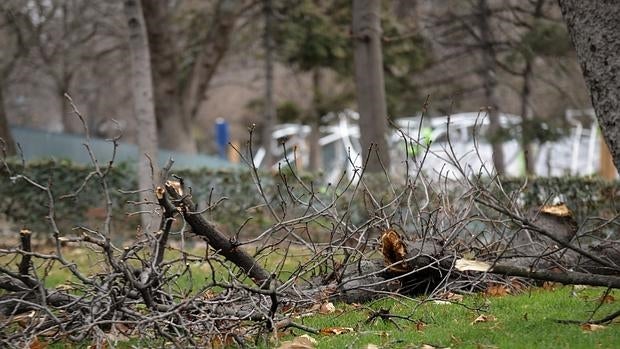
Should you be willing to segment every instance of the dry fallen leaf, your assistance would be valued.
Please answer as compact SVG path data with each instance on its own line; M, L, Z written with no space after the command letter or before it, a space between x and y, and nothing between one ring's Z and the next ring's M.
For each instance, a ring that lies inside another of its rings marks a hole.
M613 295L608 294L603 296L598 300L602 303L607 304L609 304L615 302L615 297L614 299Z
M463 301L464 296L462 295L447 291L448 292L444 292L438 295L439 300L441 300L453 302L459 302Z
M418 321L416 324L416 329L418 332L422 332L426 326L426 325L427 324L422 321Z
M486 289L484 293L488 296L495 297L502 297L507 295L510 294L510 290L506 285L498 284L490 284Z
M339 335L352 332L355 330L353 328L343 327L328 327L320 330L320 333L324 335Z
M595 324L585 323L580 326L583 331L590 332L601 330L606 328L606 326Z
M335 312L336 310L335 306L331 302L327 302L320 305L319 310L318 312L321 314L330 314Z
M553 291L561 284L547 281L545 281L542 286L543 289L549 291Z
M278 349L314 349L317 342L316 340L308 335L304 335L296 337L291 341L282 342Z
M482 314L479 316L471 323L472 325L477 323L486 322L491 322L496 320L496 318L492 315L488 315Z
M28 347L30 349L43 349L47 348L48 344L48 343L43 341L39 341L38 338L35 337L30 343Z

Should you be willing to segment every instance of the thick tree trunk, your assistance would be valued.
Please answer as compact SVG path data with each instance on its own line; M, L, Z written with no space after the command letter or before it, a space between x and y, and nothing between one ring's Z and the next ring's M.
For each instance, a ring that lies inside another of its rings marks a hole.
M3 139L0 142L0 156L5 155L1 153L4 150L8 156L16 154L16 147L8 122L4 102L4 97L2 88L0 86L0 139Z
M155 179L157 175L158 148L155 113L154 106L149 47L141 4L139 0L126 0L124 6L129 32L129 40L131 60L131 71L134 112L139 126L137 135L139 152L138 171L138 182L140 189L140 201L154 202ZM145 213L142 217L143 229L155 229L154 221L151 214ZM186 137L181 133L178 137Z
M206 94L209 84L215 73L220 63L229 49L231 34L235 27L237 16L237 12L240 2L239 0L219 0L216 5L213 21L210 27L203 44L192 65L188 80L182 87L183 105L183 112L193 121L196 117L202 104L207 97Z
M380 12L381 14L381 0L353 0L353 26L355 82L358 108L360 116L360 128L362 152L364 159L368 159L366 171L377 173L383 171L382 162L385 167L389 169L390 159L386 140L387 126L387 110L386 105L381 38L382 34Z
M159 144L161 148L188 153L195 153L197 149L192 133L190 116L182 112L182 103L178 80L179 72L177 61L177 52L172 30L171 16L172 10L168 0L142 0L150 51L154 89L155 107Z
M613 158L616 168L620 170L620 81L618 77L620 73L620 2L613 0L590 1L576 0L559 0L560 7L570 36L575 47L584 78L590 91L591 98L602 132Z
M489 21L490 15L490 11L487 0L478 0L478 21L482 51L482 56L483 66L481 72L481 77L483 81L486 102L488 109L489 124L488 135L492 148L492 154L493 164L497 173L500 175L505 175L504 153L503 152L502 140L500 136L501 128L499 117L499 106L497 94L497 88L498 84L497 80L496 53Z
M264 106L264 116L262 138L262 145L265 150L265 157L263 162L267 169L274 163L273 155L271 151L271 137L273 126L275 119L274 92L273 87L274 77L273 39L272 35L273 17L273 10L271 0L263 0L264 23L263 44L265 55L265 83Z

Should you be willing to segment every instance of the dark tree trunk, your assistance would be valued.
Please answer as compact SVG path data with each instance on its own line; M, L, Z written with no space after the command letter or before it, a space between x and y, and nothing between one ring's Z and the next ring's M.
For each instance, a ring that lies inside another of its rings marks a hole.
M620 81L619 77L620 73L620 2L613 0L590 1L576 0L559 0L560 7L570 36L575 47L584 78L589 89L591 98L602 132L613 158L616 168L620 169Z
M478 0L478 22L480 33L480 38L482 49L482 56L483 66L481 72L488 112L489 124L488 135L492 148L492 158L495 169L499 175L504 175L505 171L504 156L501 136L501 126L499 118L499 105L497 93L497 89L498 83L497 78L496 55L492 32L490 26L489 20L491 15L487 0Z
M357 101L360 118L359 124L360 128L362 152L364 159L368 159L366 171L377 173L383 171L383 166L389 168L390 160L386 138L388 118L387 114L382 53L381 4L381 0L353 0L353 28L355 78Z
M271 0L263 0L264 24L263 41L263 45L265 53L264 67L265 71L264 115L262 139L262 144L265 151L265 156L263 162L267 169L274 163L273 155L271 151L271 142L273 125L275 121L274 91L273 87L274 81L274 67L272 27L273 25L273 9Z
M4 97L2 88L0 86L0 139L2 139L3 143L0 140L0 156L3 156L2 151L4 146L4 150L8 156L16 154L16 147L7 118L6 112L4 104Z
M131 59L131 74L133 98L134 112L139 126L137 136L139 153L138 166L138 184L140 188L140 201L154 202L155 179L157 175L158 147L155 114L153 96L153 85L151 73L150 56L148 41L140 0L126 0L124 7L129 30L129 44ZM143 229L156 229L153 218L149 213L143 213L142 218ZM180 134L179 138L187 135Z
M182 112L182 103L178 81L179 71L177 63L177 51L172 30L173 27L171 21L172 10L168 0L142 0L150 50L151 59L155 108L155 112L157 121L158 139L161 148L188 153L196 153L196 143L192 135L190 116Z
M309 170L316 172L320 171L322 166L321 147L320 142L321 110L320 106L322 102L321 79L321 75L320 68L315 68L312 73L313 83L313 115L311 117L311 132L309 138Z

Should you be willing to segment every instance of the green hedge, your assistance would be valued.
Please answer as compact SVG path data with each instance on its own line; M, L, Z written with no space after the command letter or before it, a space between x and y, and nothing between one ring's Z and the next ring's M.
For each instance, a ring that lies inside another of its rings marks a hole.
M92 229L101 229L104 200L101 183L94 177L76 197L60 199L63 195L73 193L93 169L89 166L78 165L67 161L48 161L29 162L24 168L20 163L9 163L10 172L4 167L0 167L0 214L18 228L27 228L48 237L51 230L47 219L48 211L48 200L45 193L21 179L16 179L14 174L23 174L44 185L50 184L55 197L56 219L63 232L67 233L76 226L85 225ZM251 237L271 226L274 222L266 208L249 171L245 169L217 170L207 168L198 170L180 170L171 172L184 179L201 210L222 200L205 214L229 232L236 233L243 225L242 234ZM620 210L619 200L620 187L618 182L610 182L589 178L562 177L532 179L519 197L524 207L537 206L558 195L574 212L579 223L589 216L612 217ZM134 232L139 222L137 216L128 217L127 212L136 212L138 208L128 202L137 200L136 195L122 194L118 189L133 190L137 188L135 172L129 164L115 164L107 179L113 202L113 233L120 239ZM306 208L293 204L287 194L287 188L306 201L308 196L288 173L286 183L280 174L262 173L261 178L266 196L279 215L286 214L287 218L303 215ZM368 210L360 188L355 199L351 200L351 190L336 205L342 214L351 203L346 219L357 225L368 218ZM390 202L392 195L380 192L387 190L386 185L373 186L373 194L378 201ZM519 190L523 184L522 179L510 179L502 182L507 192ZM316 184L315 193L328 203L333 196L333 189L326 193ZM329 232L330 223L317 221L317 233ZM310 184L311 178L307 176L303 179ZM248 225L243 224L248 218L252 218Z

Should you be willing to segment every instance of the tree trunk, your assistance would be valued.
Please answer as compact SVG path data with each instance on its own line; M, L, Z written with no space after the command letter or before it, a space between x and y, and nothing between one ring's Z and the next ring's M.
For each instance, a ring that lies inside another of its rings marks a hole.
M534 148L532 145L532 116L530 104L531 94L531 84L533 65L530 59L528 57L523 73L523 84L521 94L521 111L522 125L521 144L525 168L525 173L527 176L531 176L535 174L534 153Z
M593 106L602 132L613 158L616 168L620 170L620 80L618 76L620 72L620 2L614 0L594 1L570 0L560 0L559 4L572 41L575 47L584 78L589 89Z
M206 94L209 84L222 60L230 47L231 35L236 23L238 6L241 2L238 0L219 0L216 5L214 17L205 40L192 65L188 80L182 87L183 105L183 112L188 116L191 121L195 119L203 102L207 98Z
M0 140L0 156L4 156L3 151L5 151L7 156L16 155L16 146L8 123L4 101L4 97L2 88L0 86Z
M478 0L478 22L480 33L483 66L481 72L481 77L483 81L486 102L488 109L489 124L488 137L492 147L492 154L493 164L498 175L505 175L504 156L501 135L501 127L499 117L499 106L497 94L497 84L496 54L489 21L490 15L490 11L487 0Z
M153 86L151 71L149 47L141 4L139 0L126 0L124 5L129 33L129 40L134 111L139 126L137 136L139 152L138 171L138 184L140 188L140 201L155 202L154 194L158 155L156 123L153 96ZM156 228L152 214L144 213L142 217L143 230ZM181 133L178 137L186 137Z
M172 30L170 1L160 0L142 0L151 58L155 109L159 144L161 148L188 153L195 153L197 149L192 133L190 116L182 112L182 102L178 82L179 71L176 56L177 52Z
M313 85L313 115L311 117L311 132L309 138L309 170L315 172L322 170L322 158L320 140L321 136L320 132L321 120L321 110L320 106L322 102L321 79L321 73L320 68L316 68L312 71Z
M273 15L272 0L264 0L263 4L264 18L264 24L263 43L265 54L265 83L264 106L264 115L262 139L262 145L265 150L265 156L263 161L265 168L269 168L274 163L273 155L271 151L271 137L275 116L274 96L273 85L274 78L273 67L273 39L272 35Z
M381 6L381 0L353 0L353 26L355 78L357 101L360 117L360 126L361 142L363 158L368 160L366 170L375 173L383 171L383 166L389 169L390 159L386 140L387 124L387 112L385 96L385 91L381 37L382 37L381 20L380 16Z

